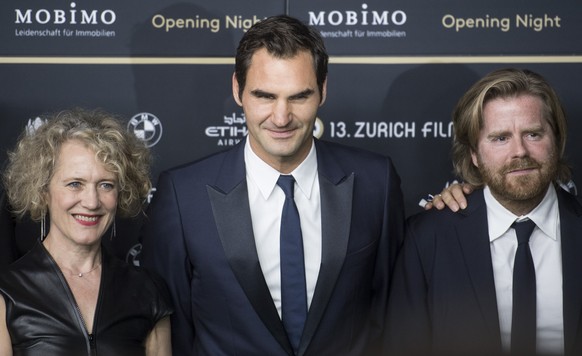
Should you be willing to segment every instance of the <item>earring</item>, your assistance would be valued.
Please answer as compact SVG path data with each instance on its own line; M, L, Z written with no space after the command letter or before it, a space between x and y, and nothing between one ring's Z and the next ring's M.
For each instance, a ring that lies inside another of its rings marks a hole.
M110 242L115 236L116 238L116 221L115 218L113 224L110 237Z
M46 214L43 214L43 215L40 222L40 231L41 229L40 236L40 241L42 241L45 239L46 233Z

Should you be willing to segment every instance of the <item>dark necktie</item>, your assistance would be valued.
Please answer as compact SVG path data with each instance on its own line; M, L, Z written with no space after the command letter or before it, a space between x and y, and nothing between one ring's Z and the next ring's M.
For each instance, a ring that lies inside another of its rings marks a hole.
M295 181L292 175L281 175L277 182L284 192L286 197L283 207L281 220L280 243L281 283L282 315L282 320L288 335L290 341L296 353L298 349L300 340L307 315L307 303L303 246L299 214L294 199L294 185Z
M536 283L535 270L529 244L529 239L532 232L536 225L530 220L519 222L515 222L512 226L516 231L518 242L514 265L513 280L513 306L512 319L511 342L511 353L514 355L535 355L536 349Z

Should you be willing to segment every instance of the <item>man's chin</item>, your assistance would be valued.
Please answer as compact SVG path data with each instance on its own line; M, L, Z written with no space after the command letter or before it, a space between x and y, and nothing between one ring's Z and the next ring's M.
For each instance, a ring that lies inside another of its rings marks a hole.
M503 189L502 194L506 197L512 200L521 201L529 200L537 197L542 194L545 194L546 190L550 183L544 183L540 181L539 177L527 177L519 177L519 179L512 180L506 183Z

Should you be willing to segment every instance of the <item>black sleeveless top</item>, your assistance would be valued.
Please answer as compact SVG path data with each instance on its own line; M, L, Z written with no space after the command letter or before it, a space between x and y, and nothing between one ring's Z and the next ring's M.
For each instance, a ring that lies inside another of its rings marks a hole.
M171 301L166 285L160 277L139 267L131 266L113 257L102 248L102 270L101 281L93 327L93 334L89 335L71 291L62 273L48 252L41 243L37 243L31 251L11 265L0 274L0 292L4 297L6 304L6 320L12 343L14 356L89 355L117 355L122 356L145 355L145 340L158 321L172 313Z

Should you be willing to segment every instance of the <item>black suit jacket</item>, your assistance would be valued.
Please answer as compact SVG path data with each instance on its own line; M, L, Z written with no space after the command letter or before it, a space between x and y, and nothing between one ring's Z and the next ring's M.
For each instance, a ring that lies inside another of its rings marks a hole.
M405 243L397 262L390 299L390 333L391 345L395 355L501 355L501 343L496 296L488 233L486 207L482 189L468 196L468 208L456 214L448 210L423 212L411 217L407 222ZM581 345L582 271L582 207L576 197L557 187L560 215L562 250L565 353L569 355L582 355Z
M260 268L252 228L245 172L244 141L230 150L161 174L155 196L150 206L143 236L142 262L165 277L173 297L176 312L172 317L174 355L292 355L292 350ZM299 355L347 355L380 354L385 334L389 280L397 249L403 236L403 207L400 181L389 158L331 143L316 141L322 217L322 258L320 272L299 349Z

